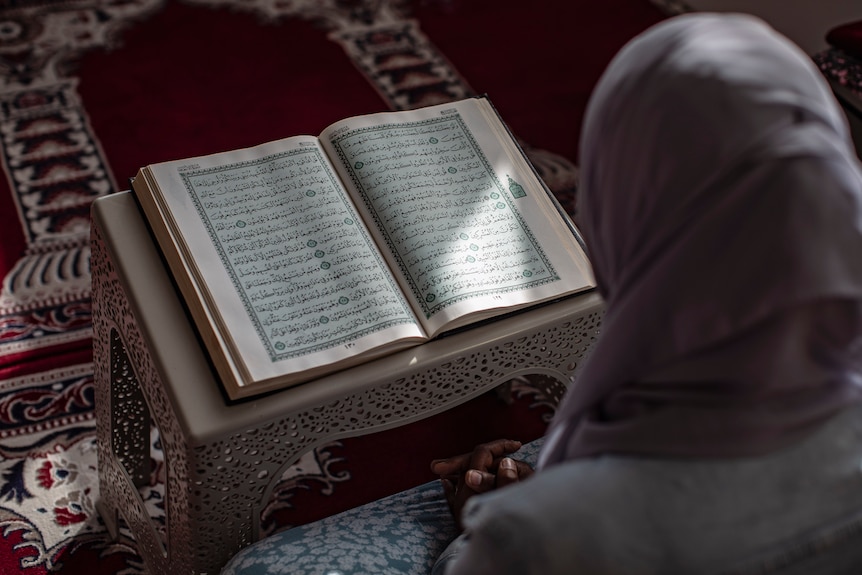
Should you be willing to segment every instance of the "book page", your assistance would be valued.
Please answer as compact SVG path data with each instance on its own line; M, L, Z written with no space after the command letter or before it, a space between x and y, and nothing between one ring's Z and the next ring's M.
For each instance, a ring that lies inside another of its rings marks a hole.
M344 165L345 178L355 187L369 222L373 222L378 239L389 249L392 267L399 271L408 293L430 332L464 322L456 318L490 309L515 307L592 286L591 271L578 242L493 111L484 100L474 99L397 114L381 114L337 123L321 137L330 154Z
M249 381L262 380L330 364L377 346L389 339L422 336L415 319L362 222L315 139L300 137L221 155L155 165L150 172L158 185L181 251L209 311L223 334L231 355Z

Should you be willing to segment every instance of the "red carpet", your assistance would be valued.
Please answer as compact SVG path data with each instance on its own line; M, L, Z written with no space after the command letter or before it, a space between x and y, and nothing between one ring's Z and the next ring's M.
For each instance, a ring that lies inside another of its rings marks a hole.
M350 115L436 103L483 92L489 95L565 207L573 212L577 138L585 102L603 68L622 43L664 16L649 0L594 0L573 2L498 0L310 0L158 1L150 0L2 0L0 24L0 150L5 178L0 184L0 270L4 275L0 315L0 573L143 573L132 539L110 542L93 506L98 497L94 438L89 275L88 210L93 198L128 188L127 181L142 164L246 146L298 133L315 134L331 122ZM503 435L527 441L541 434L551 409L521 389L512 407L489 394L449 413L398 430L326 445L306 457L285 477L263 519L268 528L305 522L431 479L427 462ZM155 516L161 514L158 483L145 493Z

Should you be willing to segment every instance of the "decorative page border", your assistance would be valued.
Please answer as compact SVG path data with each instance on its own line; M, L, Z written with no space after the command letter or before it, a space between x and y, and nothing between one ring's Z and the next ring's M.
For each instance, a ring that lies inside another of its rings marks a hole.
M234 163L203 169L198 169L180 172L181 177L197 212L210 237L210 241L217 251L223 268L228 274L245 310L272 362L295 358L347 344L360 338L393 326L416 323L408 319L390 319L334 339L284 351L277 349L276 344L268 336L242 286L240 280L228 259L194 187L188 180L192 177L216 174L225 171L257 166L285 157L312 153L324 169L333 187L342 190L338 195L345 210L352 214L357 222L363 222L343 191L343 186L318 148L310 148L298 149L270 155L257 159ZM401 306L412 316L411 308L403 296L401 288L394 281L373 240L363 226L358 226L357 230L379 266L387 271L386 276L389 286L398 295Z

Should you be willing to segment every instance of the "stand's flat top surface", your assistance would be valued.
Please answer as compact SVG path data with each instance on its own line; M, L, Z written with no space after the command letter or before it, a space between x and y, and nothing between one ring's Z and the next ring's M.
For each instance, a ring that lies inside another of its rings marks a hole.
M224 434L228 430L243 430L257 427L263 422L278 419L289 413L328 403L351 394L393 381L402 376L440 365L472 352L477 352L520 334L526 334L546 326L553 326L602 308L601 298L594 291L535 308L467 330L299 385L258 397L235 402L228 401L197 337L188 315L131 192L123 192L98 199L93 204L93 225L97 227L128 299L136 322L149 346L149 352L157 366L180 423L193 443Z

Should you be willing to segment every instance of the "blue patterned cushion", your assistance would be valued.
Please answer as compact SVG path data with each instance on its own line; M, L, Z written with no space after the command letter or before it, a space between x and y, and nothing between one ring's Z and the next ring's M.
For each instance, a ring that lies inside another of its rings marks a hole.
M297 527L275 534L256 543L242 551L225 566L221 575L428 575L437 558L457 534L453 519L444 498L439 482L434 481L307 525ZM534 465L542 440L538 440L523 447L515 456Z

